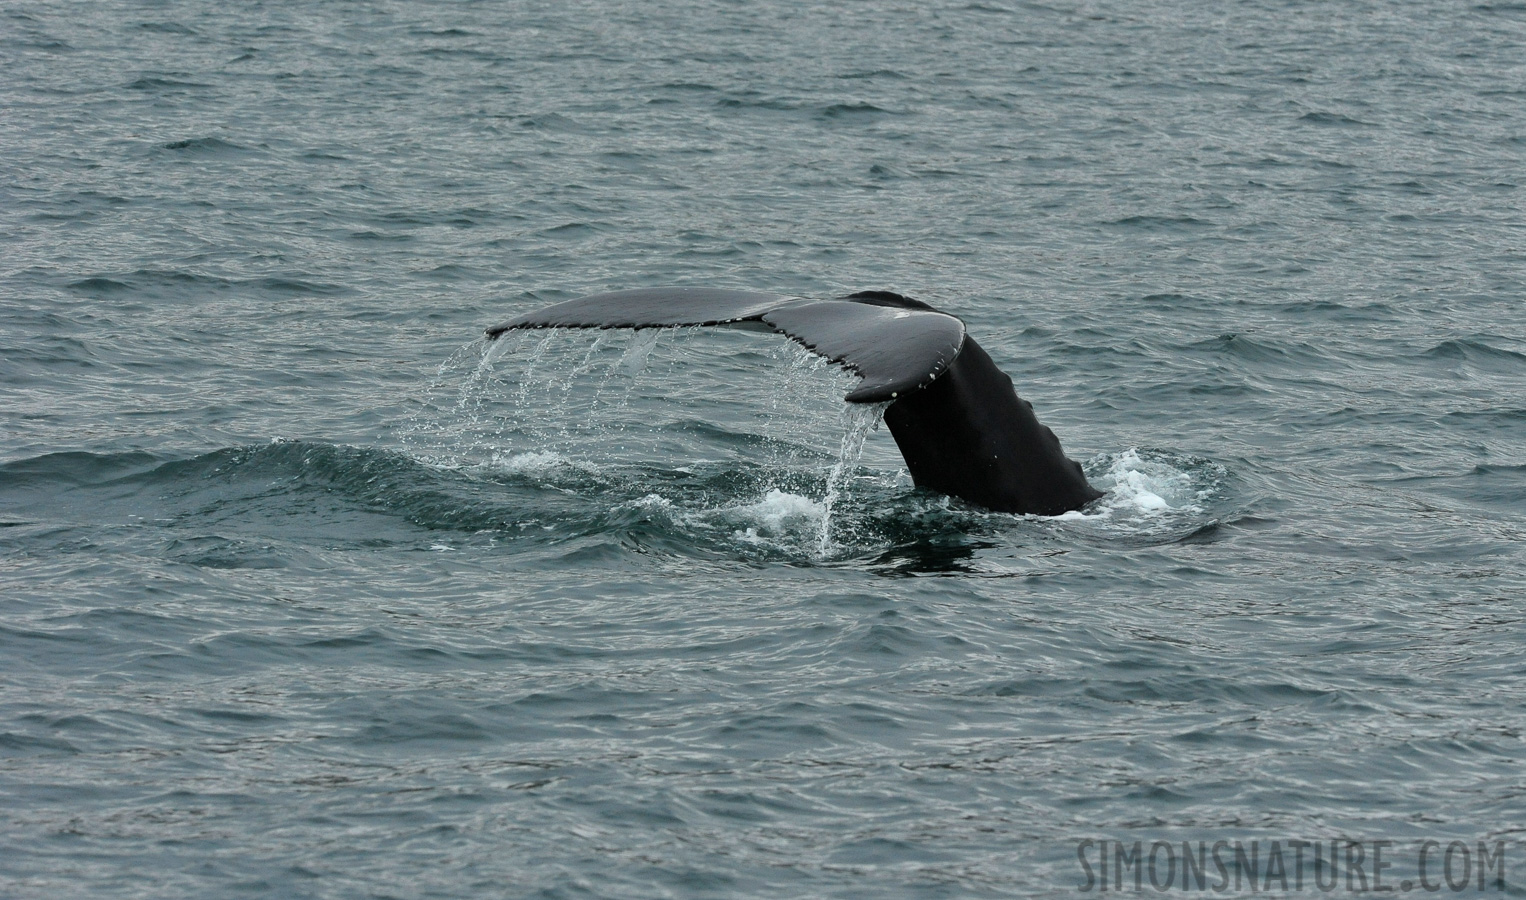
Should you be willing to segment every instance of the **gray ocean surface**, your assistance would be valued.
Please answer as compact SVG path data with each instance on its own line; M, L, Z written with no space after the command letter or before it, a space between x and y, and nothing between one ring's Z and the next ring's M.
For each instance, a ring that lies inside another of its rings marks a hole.
M673 2L18 2L0 9L0 897L988 898L1087 894L1086 841L1504 841L1505 896L1526 890L1526 5L1506 2ZM485 326L589 292L671 284L745 288L814 297L894 289L959 315L1109 497L1057 520L992 514L914 488L877 414L841 402L856 379L774 335L690 330L514 334L488 345Z

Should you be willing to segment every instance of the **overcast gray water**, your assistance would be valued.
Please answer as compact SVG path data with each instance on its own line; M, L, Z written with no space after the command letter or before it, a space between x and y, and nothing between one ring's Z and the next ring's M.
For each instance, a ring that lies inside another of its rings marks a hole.
M1393 841L1386 884L1461 890L1419 870L1423 841L1469 848L1468 891L1526 893L1526 548L1526 6L1508 3L362 3L22 2L0 10L0 897L803 897L945 898L1091 895L1117 876L1114 847L1255 842L1258 870L1232 860L1222 893L1312 893L1266 872L1273 841ZM894 289L959 315L1109 497L1059 520L993 514L914 489L885 428L840 400L855 381L777 336L693 331L516 334L489 346L483 328L540 306L599 291L670 284L736 287L815 297Z

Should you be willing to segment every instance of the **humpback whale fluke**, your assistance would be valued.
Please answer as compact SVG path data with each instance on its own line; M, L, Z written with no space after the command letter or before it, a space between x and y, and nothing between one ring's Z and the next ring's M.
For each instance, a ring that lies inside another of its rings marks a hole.
M865 291L834 300L813 300L763 292L702 288L648 288L598 294L565 302L515 318L486 331L491 340L514 328L633 328L695 326L734 326L777 331L863 377L845 400L857 403L890 402L883 415L917 486L941 492L996 511L1054 516L1078 508L1103 495L1087 482L1079 464L1066 457L1054 432L1038 423L1030 404L1017 396L1011 380L965 331L963 322L924 303L891 292Z

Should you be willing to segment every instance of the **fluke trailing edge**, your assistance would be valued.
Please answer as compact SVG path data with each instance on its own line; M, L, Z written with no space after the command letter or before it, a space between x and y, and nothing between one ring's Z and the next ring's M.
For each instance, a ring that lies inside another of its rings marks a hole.
M1079 464L1067 458L1053 432L1038 422L1029 403L1017 397L1011 380L967 333L961 320L913 299L886 292L863 292L832 300L809 300L762 292L700 288L649 288L599 294L557 304L486 330L492 340L509 330L540 328L636 328L708 325L774 329L863 377L845 399L855 403L890 402L883 415L916 484L997 511L1055 516L1081 507L1102 495L1087 482Z

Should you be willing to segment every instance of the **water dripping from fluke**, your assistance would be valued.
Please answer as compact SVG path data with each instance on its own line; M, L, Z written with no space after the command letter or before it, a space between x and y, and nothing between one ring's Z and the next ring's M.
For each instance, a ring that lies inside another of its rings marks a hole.
M867 436L878 426L884 404L848 404L837 399L856 379L807 352L783 357L781 365L734 366L737 352L755 339L696 329L603 330L581 341L564 332L514 332L492 342L467 344L451 356L429 383L422 408L404 426L404 448L414 459L508 490L531 489L562 507L574 501L615 528L635 527L662 546L729 546L728 555L815 559L854 555L856 510L842 517Z
M827 477L826 492L823 501L817 555L821 557L829 556L834 550L832 539L832 511L844 492L849 473L859 463L867 436L880 425L887 403L873 404L846 404L843 411L844 427L838 459Z

